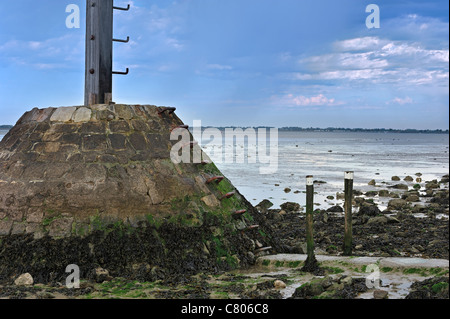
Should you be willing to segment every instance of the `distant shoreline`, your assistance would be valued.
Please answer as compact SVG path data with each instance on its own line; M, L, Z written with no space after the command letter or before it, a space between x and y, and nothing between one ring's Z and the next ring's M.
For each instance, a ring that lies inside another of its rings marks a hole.
M357 132L380 133L413 133L436 134L449 134L449 130L435 129L436 130L425 129L427 130L411 129L391 129L379 128L375 129L353 128L313 128L291 127L282 127L277 130L284 132ZM264 128L269 129L274 127L267 126L245 127L234 126L224 127L220 127L206 126L201 129L216 128L222 131L228 128L235 129L239 128L243 129L254 128L252 129Z

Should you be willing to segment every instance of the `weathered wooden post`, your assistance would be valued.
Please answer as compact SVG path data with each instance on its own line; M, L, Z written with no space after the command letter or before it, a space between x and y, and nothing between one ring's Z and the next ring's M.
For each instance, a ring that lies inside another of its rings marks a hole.
M313 176L310 175L306 177L306 237L307 253L307 257L304 266L301 270L309 272L315 272L318 268L318 264L314 252L313 224L313 204L314 198L313 200L314 195Z
M126 72L113 72L112 68L113 60L113 41L122 42L128 42L129 38L122 40L113 39L113 10L129 10L130 6L123 8L114 7L113 0L87 0L86 7L86 50L85 91L85 106L96 104L109 104L112 100L112 74L128 74L128 68Z
M351 256L352 254L352 210L353 188L353 184L354 172L350 171L345 172L345 180L344 184L345 190L345 201L344 205L345 219L344 223L345 223L344 245L343 250L343 254L346 256Z

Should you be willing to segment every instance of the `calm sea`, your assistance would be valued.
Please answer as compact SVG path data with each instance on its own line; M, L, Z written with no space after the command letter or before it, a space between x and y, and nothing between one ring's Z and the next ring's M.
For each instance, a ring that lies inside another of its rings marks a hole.
M287 201L292 201L305 205L305 175L313 175L314 179L325 183L315 185L315 202L325 208L329 205L340 204L342 201L325 199L326 197L343 191L345 171L355 171L354 188L364 191L375 190L394 184L391 180L392 176L397 175L402 179L408 175L416 178L415 173L421 173L423 181L438 179L449 172L449 134L372 133L357 132L279 132L278 141L278 169L272 174L262 175L259 168L268 164L252 163L232 163L216 162L217 166L253 205L267 198L274 203L274 208ZM207 143L205 151L209 153L210 149L247 148L248 142L225 139L221 144ZM377 182L375 187L367 184L373 179ZM7 133L0 131L0 139ZM290 188L290 192L286 193L284 188Z
M416 179L415 173L421 173L423 181L438 179L449 172L449 134L443 134L339 132L279 132L278 141L278 169L275 174L261 175L259 171L260 166L268 166L264 164L238 164L216 163L219 168L252 204L256 204L264 199L268 199L274 203L274 208L287 201L293 201L305 206L306 175L313 175L315 180L326 182L321 184L315 184L315 203L322 205L342 204L342 201L325 199L330 195L335 196L337 192L344 192L344 171L354 171L354 188L362 191L375 190L394 184L391 180L392 176L397 175L402 179L409 175ZM225 147L232 147L233 141L225 141ZM375 187L367 185L373 179L377 182ZM284 192L285 188L292 189L289 193ZM234 147L242 147L238 142ZM411 187L416 183L409 183Z

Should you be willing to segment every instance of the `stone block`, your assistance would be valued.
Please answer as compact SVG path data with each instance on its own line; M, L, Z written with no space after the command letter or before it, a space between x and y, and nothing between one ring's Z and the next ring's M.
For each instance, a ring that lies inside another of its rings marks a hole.
M144 121L135 119L136 120L132 120L131 123L132 126L135 131L145 131L145 132L149 130L148 126L147 125Z
M11 235L17 235L24 234L26 229L26 223L19 223L15 222L12 227L11 230Z
M42 122L47 120L55 109L56 108L48 108L44 109L39 111L41 112L38 112L34 120L37 122Z
M218 199L213 195L209 195L202 198L201 199L207 206L212 207L216 207L220 205L220 203Z
M91 134L105 134L106 132L106 126L105 122L86 122L88 123L83 123L81 126L80 133Z
M33 207L28 210L28 211L26 219L28 223L41 223L43 219L44 215L43 211L41 208Z
M70 235L72 230L72 228L73 218L59 218L55 220L49 225L49 236L54 237L66 237Z
M125 144L126 138L124 135L118 134L111 134L110 136L109 134L109 139L111 147L115 150L121 150L126 149L126 145Z
M85 151L94 150L106 150L107 146L106 141L106 135L98 134L96 135L84 135L83 138L83 148Z
M115 105L115 108L116 116L121 119L127 120L131 120L133 117L133 113L134 113L130 107L131 106L123 105Z
M147 141L146 140L144 136L140 133L132 133L128 138L128 139L135 150L139 151L144 150L148 147Z
M53 114L50 119L51 122L67 122L71 120L73 115L76 110L76 107L63 107L56 109L56 110Z
M92 113L93 112L89 109L85 107L80 107L73 115L73 120L75 123L86 122L90 121Z
M0 236L6 236L10 235L11 230L13 223L13 221L9 220L5 221L5 220L1 221L0 222Z
M129 132L130 130L130 128L129 123L123 120L118 120L120 121L111 121L109 124L110 131L113 133L122 133Z

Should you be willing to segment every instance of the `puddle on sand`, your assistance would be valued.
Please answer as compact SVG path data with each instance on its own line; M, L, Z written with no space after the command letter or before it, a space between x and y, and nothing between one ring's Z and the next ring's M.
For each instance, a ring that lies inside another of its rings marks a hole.
M304 273L300 275L296 273L294 269L284 269L277 271L273 271L265 272L261 269L257 268L258 269L250 269L243 271L235 272L238 274L247 276L252 278L261 280L261 282L265 280L278 278L283 277L287 277L288 282L285 288L280 290L280 295L281 293L283 299L290 298L294 293L296 289L305 283L309 282L315 278L322 278L322 277Z
M394 274L390 275L383 274L381 280L381 286L378 288L373 288L364 293L357 296L357 298L362 299L372 299L374 298L373 294L375 290L383 290L388 292L388 299L404 299L409 294L411 285L417 281L422 281L432 277L403 276Z
M400 273L381 273L381 286L378 288L370 288L367 292L360 294L355 298L360 299L372 299L374 298L373 294L375 290L384 290L388 292L388 299L404 299L409 294L411 285L417 281L422 281L431 278L413 274L406 276ZM260 268L255 269L249 269L246 271L240 271L239 274L248 276L252 278L261 280L261 281L283 277L287 277L287 287L279 291L284 299L290 298L294 293L296 289L305 283L309 282L315 278L324 278L321 276L315 276L311 274L299 274L293 269L281 269L277 271L271 271L265 272ZM360 275L346 269L341 275L351 276L354 278L366 278ZM331 274L331 278L337 275Z

